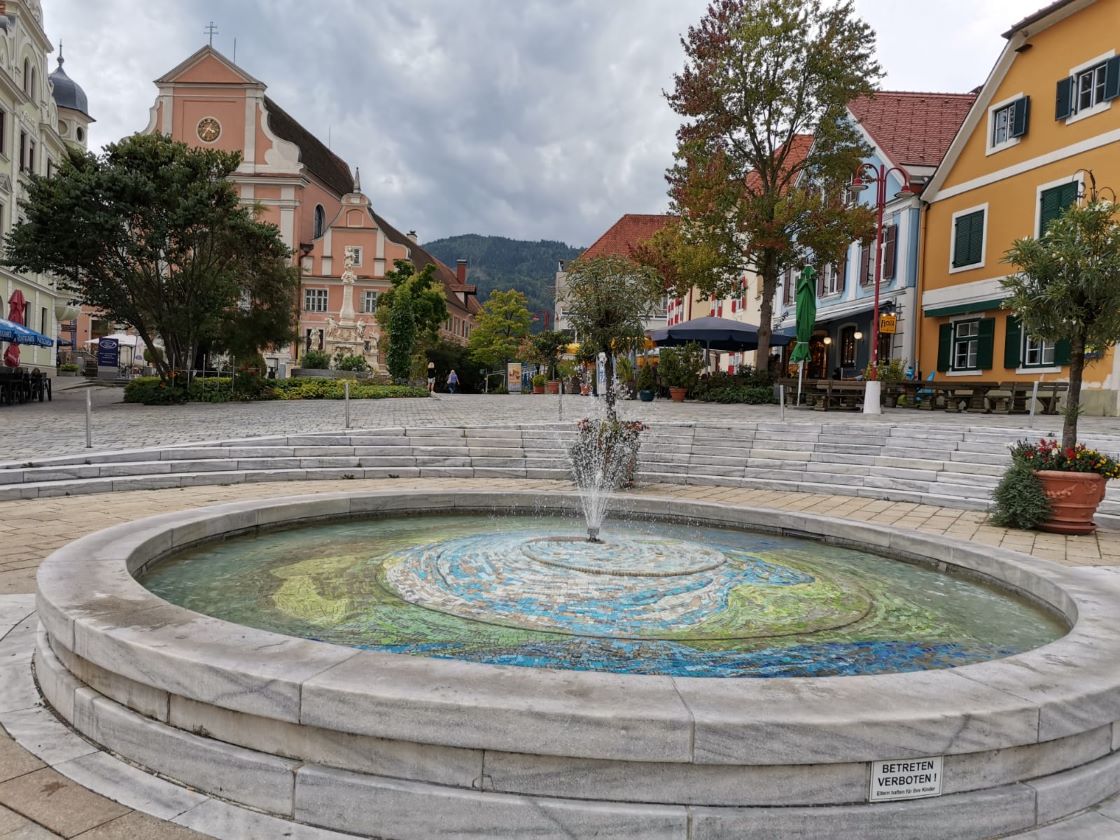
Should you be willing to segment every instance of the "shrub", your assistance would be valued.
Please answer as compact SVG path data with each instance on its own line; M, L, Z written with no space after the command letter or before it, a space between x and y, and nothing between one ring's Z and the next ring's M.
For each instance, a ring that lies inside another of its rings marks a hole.
M647 359L646 362L638 371L636 379L636 386L638 391L653 391L657 389L656 381L655 368Z
M341 371L362 372L367 371L369 367L363 356L359 355L343 355L339 354L336 358L336 368Z
M59 365L58 370L61 372L77 372L79 369L79 365L72 363L65 363Z
M679 387L692 391L697 387L703 367L703 351L697 343L690 343L680 347L664 347L659 352L659 373L662 381L671 387Z
M309 350L304 353L301 362L302 367L310 369L318 369L325 370L330 368L330 355L324 351L318 350Z
M547 384L548 380L547 376L541 372L532 376L531 382L534 387L543 387Z
M136 377L125 387L125 402L161 405L189 402L220 402L282 399L287 400L316 399L343 399L345 391L344 382L339 380L309 379L268 380L258 376L239 375L232 384L229 377L201 377L193 380L188 388L164 384L156 377ZM354 399L371 399L428 396L426 389L406 386L386 385L350 381L350 396Z
M147 405L159 405L183 403L188 400L187 390L172 383L165 383L158 377L136 377L125 386L124 401L128 403L141 403Z
M769 404L776 402L772 387L766 387L731 385L722 388L708 389L701 395L696 395L696 399L708 402L750 404L754 405Z
M1031 466L1023 460L1015 459L994 491L993 498L995 505L990 517L992 522L999 526L1031 530L1048 518L1050 511L1050 505L1040 482Z
M288 379L271 382L275 398L285 400L328 399L343 399L345 392L344 381L323 379ZM350 398L355 399L370 399L429 396L426 388L397 385L387 385L350 381Z

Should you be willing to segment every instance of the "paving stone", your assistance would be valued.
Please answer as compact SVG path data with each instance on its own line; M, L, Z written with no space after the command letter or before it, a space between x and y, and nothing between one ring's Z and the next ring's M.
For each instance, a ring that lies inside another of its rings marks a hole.
M49 767L0 783L0 802L48 829L65 837L71 837L127 813L129 809L88 791Z
M42 761L24 749L6 734L0 731L0 782L33 772L46 766Z
M112 820L78 835L78 840L199 840L207 836L186 828L138 812L134 812Z

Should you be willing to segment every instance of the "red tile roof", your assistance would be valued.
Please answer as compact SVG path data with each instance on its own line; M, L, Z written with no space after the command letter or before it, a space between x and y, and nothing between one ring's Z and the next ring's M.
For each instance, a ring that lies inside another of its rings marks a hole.
M672 217L667 215L626 214L602 235L581 255L590 258L612 255L631 257L635 248L644 243L665 226Z
M847 106L866 131L895 164L936 167L943 158L976 98L974 93L955 94L951 93L899 92L880 91L870 96L854 100Z
M786 159L787 168L795 167L802 163L808 155L813 145L814 135L810 134L795 134L790 142L790 152ZM758 175L752 172L747 175L746 184L748 189L758 185Z
M1057 0L1029 15L1016 23L1007 31L1001 36L1008 40L1021 30L1029 27L1053 13L1070 4L1074 0Z

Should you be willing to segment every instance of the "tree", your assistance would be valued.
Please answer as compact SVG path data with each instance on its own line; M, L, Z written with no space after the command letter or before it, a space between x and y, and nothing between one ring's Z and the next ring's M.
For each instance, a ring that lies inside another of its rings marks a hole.
M391 376L399 382L407 382L418 339L425 338L435 339L439 326L448 319L445 293L439 280L435 275L435 266L429 263L418 274L409 260L395 260L394 269L385 275L392 287L380 296L375 315L388 342L386 361Z
M209 342L243 346L249 356L269 344L286 342L292 338L291 308L299 280L277 227L258 221L254 209L241 206L237 192L228 179L240 162L239 154L191 147L161 135L135 135L108 146L100 156L71 151L53 177L31 176L22 220L13 227L8 239L5 264L19 271L48 272L59 278L61 288L81 302L134 329L152 355L154 365L164 379L191 364L200 345ZM167 355L155 354L157 336L162 339Z
M555 369L566 347L570 342L570 337L565 331L545 330L531 337L529 344L529 356L536 363L544 366L549 375L555 378Z
M495 290L483 305L477 324L469 339L470 356L478 363L487 367L496 367L514 358L521 343L529 334L532 317L526 305L526 296L515 288L505 291Z
M645 338L645 322L658 305L664 293L663 281L657 271L621 256L609 255L590 259L581 258L569 264L567 275L566 315L583 354L602 353L606 356L606 379L608 386L605 397L609 418L616 422L613 354L628 352L640 347Z
M1120 341L1120 226L1117 203L1100 199L1095 192L1084 206L1072 206L1050 223L1042 237L1016 240L1003 259L1016 269L1016 273L1004 280L1003 284L1009 294L1003 305L1019 317L1027 334L1049 341L1068 341L1070 349L1070 374L1062 442L1063 448L1072 448L1076 443L1083 375L1087 352L1103 351Z
M678 297L695 285L708 297L723 297L738 289L742 273L754 270L762 279L758 353L761 360L768 356L775 294L781 273L812 261L819 266L837 261L851 240L869 238L873 221L869 209L845 201L844 189L867 150L854 126L844 116L849 101L870 94L882 71L874 58L876 37L870 27L855 16L851 0L712 0L705 16L682 40L687 62L666 99L684 121L677 133L676 163L667 173L672 208L682 229L660 234L661 266Z

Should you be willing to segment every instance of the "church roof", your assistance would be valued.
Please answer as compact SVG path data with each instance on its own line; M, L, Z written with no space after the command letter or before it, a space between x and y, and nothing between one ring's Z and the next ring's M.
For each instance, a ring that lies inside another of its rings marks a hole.
M89 117L87 96L83 89L66 74L63 68L64 60L60 42L56 69L49 75L49 79L52 84L52 95L58 107L71 109Z
M269 126L277 137L295 144L300 150L300 160L312 174L340 196L354 191L354 181L349 165L271 99L267 95L264 99L269 115Z

